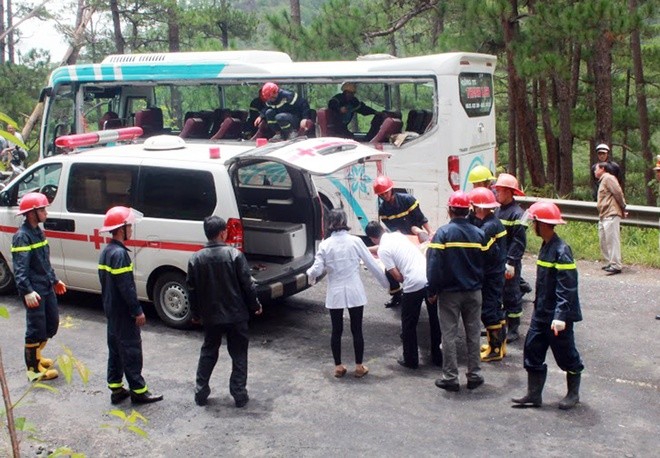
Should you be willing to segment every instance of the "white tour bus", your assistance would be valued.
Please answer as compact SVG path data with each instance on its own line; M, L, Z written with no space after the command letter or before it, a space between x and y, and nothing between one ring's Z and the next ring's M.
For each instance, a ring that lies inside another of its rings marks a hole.
M359 164L315 180L324 208L346 208L354 232L361 234L368 221L377 218L378 200L371 187L377 174L384 173L392 178L397 189L411 193L417 198L433 229L446 221L446 200L453 190L470 188L466 177L473 166L482 164L495 171L496 149L493 77L497 58L490 55L461 52L403 58L374 54L354 61L316 62L293 62L287 54L268 51L226 51L108 56L102 63L67 66L56 69L42 95L45 106L41 135L41 158L61 153L54 140L61 135L132 126L142 127L145 137L156 134L178 135L190 141L219 145L230 144L250 149L255 145L250 105L264 83L271 81L306 98L310 103L314 123L305 136L333 136L336 117L328 108L328 100L338 93L343 83L349 82L357 85L357 98L379 112L377 116L356 115L348 125L356 141L368 143L391 154L391 158L380 166Z

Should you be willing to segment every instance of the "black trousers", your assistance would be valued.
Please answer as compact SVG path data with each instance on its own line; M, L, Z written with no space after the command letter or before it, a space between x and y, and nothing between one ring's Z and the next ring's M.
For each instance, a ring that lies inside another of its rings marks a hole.
M520 260L512 264L514 265L515 271L514 277L505 281L503 292L503 303L507 318L519 318L522 314L522 292L520 288L520 284L522 264Z
M417 330L417 326L419 321L421 306L426 296L426 288L422 288L421 290L408 293L404 292L401 301L402 340L403 346L403 359L407 364L415 366L419 365ZM437 306L436 302L432 304L427 301L426 303L429 316L431 351L432 359L436 362L439 358L440 352L441 334Z
M59 315L57 299L53 289L45 292L41 291L37 291L41 297L41 300L38 307L32 308L26 307L26 327L25 344L39 343L53 337L57 333L59 325Z
M579 373L585 368L575 345L573 322L566 322L566 329L555 336L553 331L550 327L551 323L541 322L532 318L527 334L524 347L524 367L529 371L545 371L547 367L545 360L548 348L549 346L553 353L557 365L564 371L572 373Z
M486 327L498 324L505 318L502 301L503 290L505 283L504 271L491 273L485 275L482 287L482 305L481 318L482 322Z
M124 317L108 317L107 342L109 352L108 356L107 379L108 387L114 389L122 386L123 375L125 375L130 389L138 392L146 387L146 383L141 374L143 366L142 344L140 328L136 324L134 318L128 315Z
M388 280L389 286L389 292L391 295L397 292L401 291L402 287L400 283L396 280L394 278L388 271L385 271L386 279Z
M213 371L218 359L219 351L222 341L222 336L226 334L227 344L227 349L232 361L232 370L229 385L230 393L236 401L246 399L248 393L246 388L248 372L248 349L249 341L247 320L235 323L219 324L204 327L204 341L200 353L196 377L196 393L207 388Z
M355 364L362 364L363 360L364 346L364 340L362 330L363 311L364 306L348 308L352 336L355 356ZM343 316L344 308L340 309L329 309L332 323L331 348L335 364L340 366L341 362L341 339L343 332Z
M265 117L269 127L276 132L280 132L284 135L287 135L293 131L297 132L301 121L299 117L294 115L291 113L279 113L272 109L266 110Z

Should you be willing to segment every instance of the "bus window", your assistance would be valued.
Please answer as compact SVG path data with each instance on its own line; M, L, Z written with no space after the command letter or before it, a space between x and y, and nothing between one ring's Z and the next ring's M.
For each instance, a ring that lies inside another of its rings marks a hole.
M48 112L45 116L46 122L45 138L43 139L46 146L44 152L44 156L50 156L61 153L57 151L54 142L57 137L68 134L72 132L72 124L74 121L74 95L70 85L62 85L57 88L57 91L50 101L48 108Z
M86 133L104 129L104 121L107 121L108 117L103 118L106 113L110 112L118 115L119 97L121 91L121 87L103 88L92 86L86 86L83 90L83 105L82 110Z
M471 117L487 116L490 112L493 105L493 98L492 75L487 73L461 73L459 76L459 86L461 103L467 115Z

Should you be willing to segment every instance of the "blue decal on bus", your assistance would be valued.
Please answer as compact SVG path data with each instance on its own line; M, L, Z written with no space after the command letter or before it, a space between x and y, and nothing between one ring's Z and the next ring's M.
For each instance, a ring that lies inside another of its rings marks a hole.
M368 223L368 218L366 214L362 208L355 199L350 191L343 185L339 179L331 177L327 177L330 182L338 189L347 202L351 209L356 215L361 226L363 231L365 230Z

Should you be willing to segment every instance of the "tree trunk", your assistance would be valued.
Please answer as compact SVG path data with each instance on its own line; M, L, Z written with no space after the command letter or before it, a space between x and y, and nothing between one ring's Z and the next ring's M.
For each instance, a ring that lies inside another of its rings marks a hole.
M7 26L9 33L7 37L7 41L8 59L9 63L14 64L15 62L15 49L13 25L13 15L12 0L7 0L6 11L6 20Z
M594 73L594 96L596 119L596 124L595 141L598 143L606 143L612 148L613 115L612 104L612 80L611 76L612 66L612 49L613 37L611 31L607 30L603 32L594 45L593 69Z
M116 50L118 54L125 54L125 41L122 34L121 27L121 23L118 4L118 0L110 0L110 7L113 25L115 45Z
M302 23L301 24L301 19L300 0L290 0L291 17L292 23L293 24L299 28L301 27Z
M177 3L173 0L167 7L168 21L168 46L169 52L180 52L180 34ZM176 125L183 127L182 98L180 90L174 85L171 90L171 100L172 116Z
M640 131L642 154L643 159L649 164L653 164L653 156L650 147L650 127L648 109L646 95L646 83L644 77L639 29L634 29L631 33L630 43L635 82L635 89ZM647 205L656 205L656 200L653 190L650 186L646 186L646 199ZM637 0L629 0L629 9L631 17L637 15L638 4ZM649 183L653 178L654 173L649 166L645 171L645 182Z
M444 3L436 5L433 9L432 19L431 36L431 43L432 47L435 47L441 34L444 32L444 27L445 7Z
M569 196L573 190L573 159L572 155L573 137L571 127L571 82L561 77L555 73L553 77L557 95L559 126L559 156L558 185L557 190L560 197Z
M5 61L6 40L5 33L5 18L4 1L0 0L0 65L4 65Z
M548 181L552 183L557 187L558 183L557 178L557 174L559 154L557 137L553 131L552 122L549 105L549 101L547 83L547 79L544 78L539 80L539 102L542 122L547 152L547 165L546 174Z

